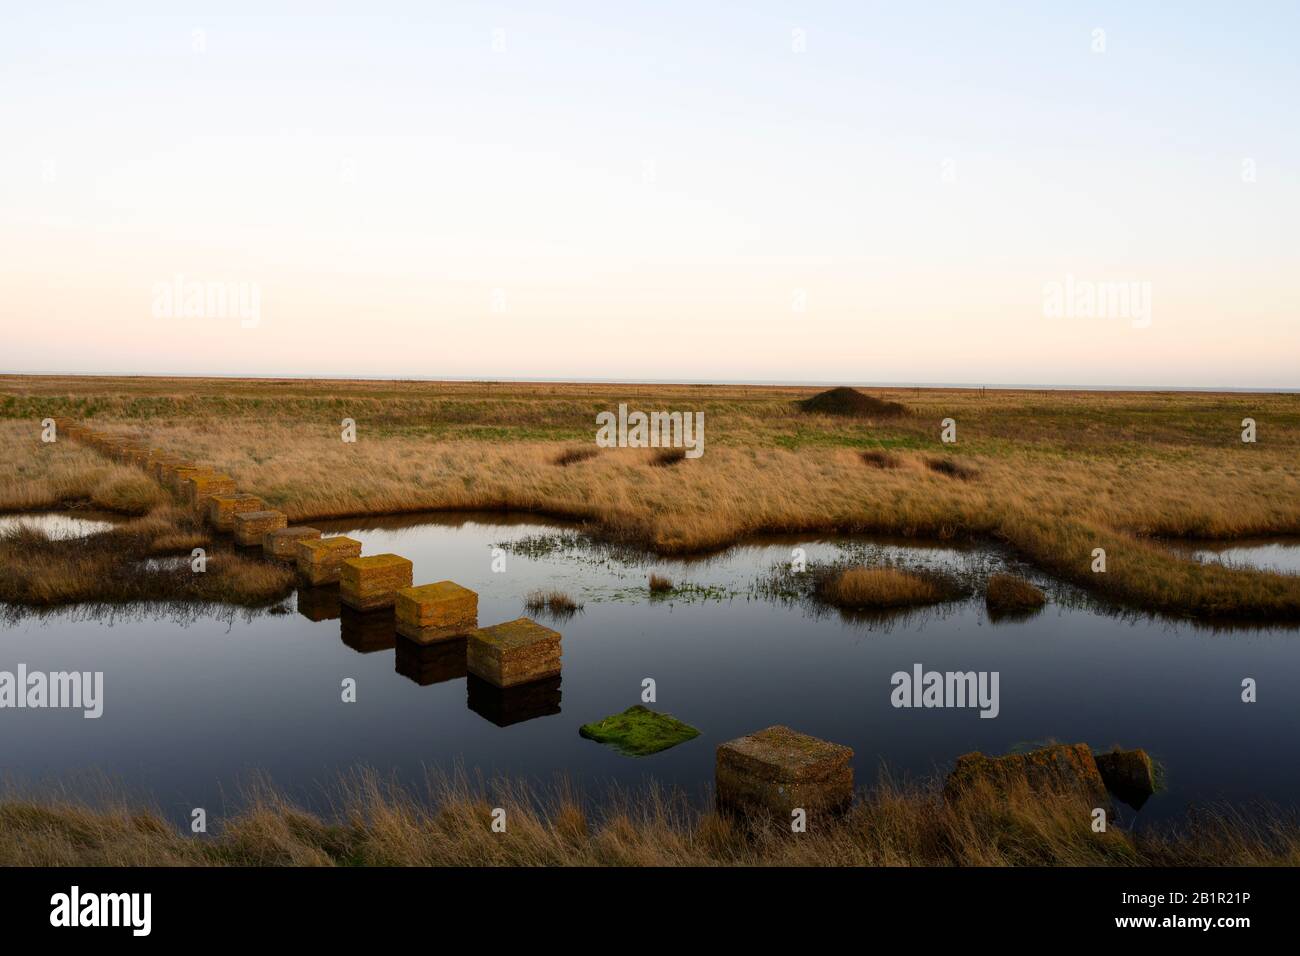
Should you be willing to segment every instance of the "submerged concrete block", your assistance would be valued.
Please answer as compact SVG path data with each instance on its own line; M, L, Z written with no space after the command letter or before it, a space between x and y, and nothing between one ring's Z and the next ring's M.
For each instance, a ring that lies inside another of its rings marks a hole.
M295 545L296 564L300 573L312 586L338 582L343 561L361 556L362 543L345 536L332 536L298 541Z
M398 590L410 587L413 579L413 565L411 561L396 554L387 553L378 555L345 559L340 569L340 596L344 603L361 611L394 606Z
M1098 771L1106 788L1118 798L1135 809L1140 809L1156 789L1156 779L1154 763L1143 749L1124 751L1116 749L1109 752L1094 755Z
M319 540L323 534L317 529L305 526L291 526L270 531L264 534L262 542L264 553L269 556L283 559L296 560L296 544L301 541L312 540Z
M229 533L233 530L235 514L246 512L265 510L265 504L262 499L254 495L243 493L215 494L208 499L208 520L218 530Z
M1025 753L991 757L977 751L959 757L944 786L944 797L949 800L958 799L973 788L984 786L999 794L1004 794L1022 786L1032 793L1081 794L1095 807L1110 806L1105 786L1090 748L1084 743L1074 745L1056 744Z
M716 752L715 778L719 805L731 809L769 811L788 820L793 809L802 808L811 815L815 812L838 812L851 804L853 791L852 750L848 747L823 740L777 725L719 745Z
M236 541L243 546L261 546L264 534L287 526L287 518L282 512L273 510L241 512L235 515L233 529Z
M499 687L510 687L559 675L561 671L561 634L524 616L513 621L474 630L469 636L467 651L468 668L471 673Z
M404 588L397 592L395 603L398 631L413 641L424 644L465 635L477 628L478 594L451 581L442 581L415 587Z

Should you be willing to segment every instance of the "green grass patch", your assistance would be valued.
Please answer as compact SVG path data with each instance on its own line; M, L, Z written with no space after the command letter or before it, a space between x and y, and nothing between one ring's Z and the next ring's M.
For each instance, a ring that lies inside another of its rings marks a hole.
M629 756L646 756L662 751L699 736L697 729L669 715L653 711L641 705L635 705L620 714L612 715L596 722L582 725L578 731L582 737L613 746L619 753Z

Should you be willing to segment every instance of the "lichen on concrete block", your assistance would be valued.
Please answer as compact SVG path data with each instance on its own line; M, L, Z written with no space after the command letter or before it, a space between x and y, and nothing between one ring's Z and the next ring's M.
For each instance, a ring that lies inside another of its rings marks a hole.
M282 559L295 560L298 541L319 540L323 534L317 529L306 526L289 526L284 528L275 529L264 534L262 542L264 553L269 556Z
M344 536L332 536L318 539L299 540L295 546L296 563L300 573L311 585L320 585L338 582L343 561L360 556L362 548L361 542Z
M343 561L339 579L341 600L346 604L361 611L394 606L398 590L411 587L413 576L413 565L410 560L395 554L387 553L372 556L350 558Z
M997 794L1007 794L1022 787L1033 793L1074 794L1083 796L1094 806L1108 806L1109 801L1105 786L1090 748L1084 743L1073 745L1055 744L1028 752L991 757L977 751L960 756L945 783L944 795L947 800L959 799L973 789L987 787Z
M418 643L428 643L466 635L477 627L478 595L473 591L451 581L440 582L402 589L397 592L395 606L399 633Z
M778 725L725 743L717 747L715 772L718 803L725 808L774 812L785 819L797 808L812 814L816 812L838 812L851 804L853 789L852 750L848 747L823 740Z
M524 616L513 621L474 630L469 637L467 658L469 671L499 687L508 687L558 675L561 670L561 634Z
M205 507L207 499L217 494L236 494L236 485L234 479L227 474L214 472L207 472L191 476L186 484L186 489L190 502Z
M274 510L240 512L234 516L233 530L236 541L243 546L260 546L264 535L269 532L287 526L287 518L282 512Z
M235 515L244 512L265 510L265 504L262 499L254 495L236 492L228 494L214 494L208 500L208 520L218 530L229 533L233 530Z

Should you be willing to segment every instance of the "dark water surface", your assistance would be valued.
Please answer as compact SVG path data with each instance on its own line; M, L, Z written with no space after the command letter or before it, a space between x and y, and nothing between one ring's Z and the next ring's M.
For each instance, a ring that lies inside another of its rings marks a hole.
M43 615L12 615L0 628L0 669L104 671L104 716L88 721L78 711L0 710L0 772L21 782L84 787L93 772L150 799L179 821L193 808L236 804L240 781L261 770L292 796L321 807L321 787L360 763L416 783L426 768L468 767L544 780L564 773L593 793L654 778L704 799L718 743L778 722L854 748L858 782L871 782L884 764L898 777L929 775L971 749L998 752L1043 739L1146 747L1165 767L1167 789L1143 808L1142 819L1168 818L1196 801L1261 799L1300 807L1300 631L1282 628L1215 629L1140 615L1115 616L1039 576L1053 599L1044 612L1026 621L992 623L980 597L891 619L853 620L755 590L755 583L802 545L811 561L891 558L979 577L1008 563L992 550L844 540L786 539L751 543L707 559L680 561L608 555L556 527L492 517L441 517L327 525L362 541L366 555L393 551L414 561L416 584L449 578L480 593L480 625L525 615L524 597L535 588L561 588L585 606L568 621L531 614L564 634L561 680L511 696L465 676L460 649L397 646L386 620L340 612L331 590L300 592L277 613L200 609L191 614L165 609L71 609ZM656 681L657 707L700 728L700 737L650 758L630 759L578 735L578 727L639 702L644 677ZM894 709L890 675L918 663L927 669L1000 672L1000 714L983 720L974 709ZM694 586L683 595L652 599L645 586L650 570ZM342 703L340 683L349 676L357 681L357 703ZM1258 703L1240 701L1244 677L1258 680ZM505 544L505 573L492 571L493 546Z

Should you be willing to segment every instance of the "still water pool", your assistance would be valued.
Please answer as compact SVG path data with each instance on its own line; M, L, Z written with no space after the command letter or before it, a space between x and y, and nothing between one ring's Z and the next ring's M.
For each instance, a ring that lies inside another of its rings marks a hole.
M563 633L563 678L522 695L504 694L465 675L462 654L444 647L424 649L394 639L390 622L350 613L330 590L302 591L268 612L207 608L73 608L39 615L9 609L0 624L0 669L103 671L104 716L88 721L78 711L0 710L0 773L16 782L78 790L108 781L182 821L194 806L231 807L249 776L260 771L295 798L322 807L322 786L360 764L417 783L427 768L464 767L549 781L562 774L593 794L654 779L705 800L717 743L778 722L852 747L858 782L871 782L885 766L898 779L942 772L964 751L1000 752L1043 739L1144 747L1163 764L1167 789L1142 808L1141 820L1169 818L1196 802L1265 800L1300 807L1300 631L1283 628L1217 629L1142 615L1117 615L1034 573L1053 601L1028 621L993 622L979 597L892 618L850 619L755 586L802 546L810 562L881 558L950 570L974 581L1013 562L990 548L806 537L755 541L705 559L673 560L605 552L564 528L493 516L467 515L331 523L324 530L361 539L366 554L394 552L413 560L417 584L449 578L478 592L481 625L531 615ZM655 680L657 707L701 729L700 737L650 758L627 758L578 735L579 725L638 704L645 678ZM897 709L891 706L891 675L920 663L926 670L999 671L999 714L985 720L973 709ZM562 589L584 605L567 620L525 611L525 597L536 588ZM690 587L672 597L651 597L645 583L652 570ZM1258 703L1241 702L1241 681L1258 680ZM357 680L357 703L340 700L344 678Z

